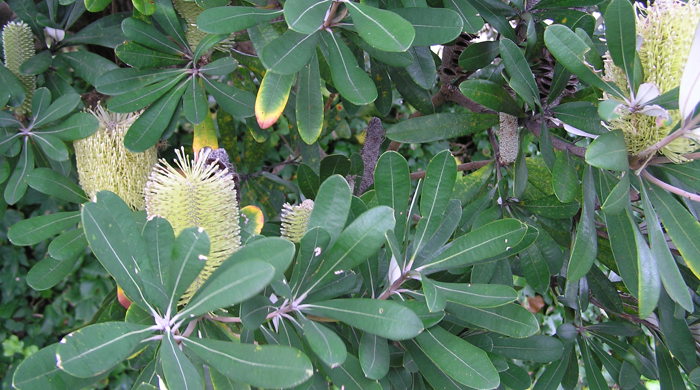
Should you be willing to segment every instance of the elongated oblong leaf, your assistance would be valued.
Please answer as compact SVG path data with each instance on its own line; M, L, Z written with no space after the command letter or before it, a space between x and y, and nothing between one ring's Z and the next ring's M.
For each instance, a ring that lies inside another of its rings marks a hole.
M38 243L61 232L66 229L77 224L80 219L80 213L76 211L71 211L67 212L59 212L52 214L39 216L22 220L13 225L8 231L8 239L15 245L22 246L33 245Z
M284 3L284 17L290 29L305 34L310 34L319 30L332 3L332 0L289 0Z
M159 360L162 367L165 379L169 389L176 390L200 389L204 387L201 377L197 369L185 355L173 338L172 333L167 333L164 337L160 349Z
M316 51L316 47L319 39L319 35L315 33L311 34L304 34L296 32L292 30L287 30L284 34L268 43L263 49L260 57L263 64L267 69L275 73L288 75L295 73L307 64Z
M474 325L497 333L516 338L522 338L534 335L539 329L539 325L538 321L534 315L518 304L512 304L491 308L481 308L471 307L452 302L447 302L447 311L462 320L470 323Z
M636 50L636 33L635 12L631 2L624 0L612 0L605 9L605 34L607 46L614 64L623 69L629 81L634 80L634 70Z
M209 113L208 102L204 87L202 83L201 78L192 76L188 80L186 89L183 96L183 112L186 119L194 124L198 124L202 122Z
M339 299L306 304L302 310L309 314L336 319L358 329L392 340L403 340L415 337L423 330L423 324L416 314L406 307L391 301L355 298Z
M623 134L621 130L616 130L604 134L595 139L586 150L585 157L587 163L596 167L618 171L624 171L628 169L629 165L627 155L627 149Z
M344 363L347 356L347 350L343 341L334 331L319 323L314 321L304 319L301 323L304 337L312 351L327 365L334 368Z
M412 143L420 143L437 141L472 134L486 129L498 123L498 116L491 114L463 113L439 113L412 118L402 121L392 126L388 129L386 134L389 139L399 142Z
M59 344L57 343L48 346L34 353L21 362L14 372L12 382L13 387L20 390L44 389L55 388L76 389L89 387L100 379L100 377L82 378L74 377L63 371L56 366L56 351Z
M504 64L507 71L510 76L509 84L518 95L526 102L532 106L539 103L539 92L533 75L522 51L514 42L509 39L501 39L499 45L499 51Z
M152 331L148 326L125 322L104 322L97 324L91 325L71 333L61 340L56 351L57 366L66 372L80 378L89 378L107 371L131 355L136 348Z
M492 222L470 232L454 240L451 246L436 258L428 261L415 270L431 273L437 271L471 264L506 253L522 240L527 230L527 226L516 219L503 219Z
M238 118L246 118L254 115L254 110L256 97L251 92L238 89L234 87L206 78L204 80L206 89L215 99L218 105L230 114Z
M364 70L359 67L356 59L348 47L341 39L334 34L326 32L322 32L321 37L328 51L328 62L330 66L332 80L335 87L345 99L356 105L362 105L370 103L377 98L377 91L374 83Z
M186 348L219 372L238 382L265 388L285 388L295 386L302 383L313 375L313 367L308 358L300 351L290 347L279 345L259 345L229 342L210 339L185 339L184 344Z
M5 201L8 205L12 205L18 202L25 194L28 186L27 181L28 174L33 170L35 165L33 148L29 142L27 137L23 137L23 147L16 165L5 187L4 196Z
M381 379L388 373L390 364L390 354L389 345L386 339L382 337L368 333L363 333L360 339L360 343L358 353L358 359L363 372L367 378L378 380Z
M223 34L244 30L260 23L266 22L280 15L281 11L240 6L228 7L215 7L204 10L197 18L197 28L208 33Z
M60 260L64 260L75 259L84 251L88 244L82 229L75 229L64 232L51 241L48 247L48 253L53 259Z
M27 284L35 290L40 291L50 289L62 281L74 268L78 259L77 257L59 260L48 257L35 264L27 274L26 278Z
M415 31L412 25L407 21L395 13L359 3L351 2L346 3L354 22L353 23L360 37L372 46L380 50L391 52L402 52L407 50L411 45L415 37Z
M564 346L559 339L549 336L537 335L526 338L519 339L515 338L497 337L492 337L493 347L492 352L499 354L511 359L515 359L545 363L556 361L561 358L564 351Z
M321 81L317 56L313 54L307 64L303 66L299 73L295 107L297 129L302 140L309 145L313 144L320 136L323 129L324 108L321 90Z
M447 301L456 302L467 306L478 307L495 307L507 304L513 302L517 297L517 292L511 287L503 285L489 284L475 284L457 283L433 282L437 291L445 297Z
M99 122L94 115L84 112L79 112L73 114L66 119L58 122L50 126L43 127L34 131L34 133L40 136L46 135L50 135L64 141L71 141L84 138L93 134L98 128Z
M415 338L421 349L441 370L461 384L477 389L493 389L499 385L500 379L496 369L486 353L463 339L447 331L438 326L426 330Z
M324 181L319 188L312 212L309 218L308 228L309 230L315 227L320 227L327 231L331 237L331 241L334 241L339 235L345 225L350 208L352 195L351 190L346 180L341 175L333 175Z
M465 96L486 107L494 110L498 112L503 112L517 116L523 114L513 99L501 86L489 80L475 79L463 81L460 85L460 90Z
M595 185L592 174L592 167L587 167L584 173L583 186L583 206L580 219L576 229L576 235L572 247L567 270L567 278L571 281L577 281L585 275L593 264L597 254L597 236L595 222Z
M296 77L292 74L283 75L269 71L265 73L259 88L255 102L255 113L257 122L261 129L266 129L276 123L285 107L290 94L291 87Z
M409 7L392 10L412 24L415 30L415 38L412 44L414 46L427 46L449 42L457 37L462 31L463 23L462 19L458 13L449 9L441 8L419 7Z
M169 297L168 307L173 311L179 299L195 279L204 267L206 260L206 256L209 252L210 248L210 242L208 237L202 229L196 228L189 228L182 231L174 242L172 257L171 259L165 258L161 260L165 261L170 260L165 264L161 264L160 272L164 273L165 281L163 284ZM168 236L173 233L165 231L164 234ZM168 250L168 245L164 249Z

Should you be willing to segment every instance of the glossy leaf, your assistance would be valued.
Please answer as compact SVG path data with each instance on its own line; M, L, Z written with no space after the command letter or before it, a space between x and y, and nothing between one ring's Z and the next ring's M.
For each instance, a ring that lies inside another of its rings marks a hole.
M313 372L312 364L306 356L297 349L279 345L259 345L221 341L210 339L186 339L184 343L185 347L207 363L211 367L237 382L265 388L283 388L295 386L302 383L312 376Z
M143 88L148 85L164 80L185 72L183 69L149 69L119 68L104 73L95 80L95 87L99 92L110 95L119 95L139 89Z
M22 220L13 225L8 231L7 235L9 240L15 245L21 246L34 245L61 232L69 227L74 226L80 219L78 211L69 211L67 212L59 212L52 214L38 216Z
M352 17L354 25L360 37L370 45L380 50L391 52L402 52L407 50L411 45L415 37L415 31L412 25L407 21L395 13L359 3L347 2L346 4Z
M556 361L561 358L564 351L564 346L560 340L554 337L538 335L520 339L501 337L492 337L493 347L492 352L508 357L506 358L546 363Z
M268 70L263 78L258 91L255 103L255 113L257 122L261 129L266 129L276 123L285 107L295 78L294 74L286 75L278 74Z
M388 373L390 364L390 354L389 345L386 339L382 337L368 333L363 333L361 337L358 352L359 362L365 377L376 380L382 379Z
M499 51L507 72L510 76L509 85L524 101L528 103L531 107L539 103L539 92L533 75L522 51L511 39L501 39L499 45Z
M323 128L324 111L323 98L321 91L321 81L317 56L312 55L308 63L301 68L298 79L295 107L296 121L298 131L300 136L304 142L310 145L314 143L321 135Z
M358 329L392 340L403 340L412 338L419 334L423 329L422 323L416 314L409 309L397 303L391 301L360 298L349 298L310 303L303 307L302 311L308 314L336 319Z
M291 30L304 34L312 34L320 29L332 3L332 0L289 0L284 3L284 16L287 24Z
M453 40L462 32L463 24L462 19L458 13L449 9L422 7L409 7L392 10L413 25L415 32L415 37L412 46L427 46L445 43Z
M56 353L57 366L64 371L79 378L88 378L106 372L131 355L134 351L148 335L154 331L147 326L124 322L106 322L92 325L70 333L62 339L57 348Z
M498 112L504 112L516 116L523 114L511 96L499 85L491 81L478 79L465 80L460 85L460 91L468 98L486 107Z
M127 38L141 45L148 47L157 51L177 55L182 54L181 48L160 32L154 25L146 23L140 20L139 20L132 17L124 19L121 25L122 30Z
M411 187L408 164L405 158L396 152L390 151L381 154L374 172L374 186L376 191L378 204L390 207L394 210L394 217L396 222L394 231L398 237L403 237L403 232L405 228L407 216L407 209L409 201Z
M159 361L162 368L166 383L168 384L168 389L178 390L199 389L204 387L201 377L197 369L185 355L173 338L172 333L167 333L163 338L160 349Z
M556 154L556 158L552 170L552 186L557 199L563 203L573 202L579 191L579 179L573 164L568 154L569 153L561 152Z
M334 331L323 325L315 321L304 319L301 322L304 339L308 342L310 348L319 358L325 364L333 368L343 364L347 356L347 350L343 341Z
M539 331L539 326L537 318L521 306L517 304L512 304L491 308L481 308L471 307L452 302L448 302L447 307L447 311L463 321L466 321L478 327L482 328L507 336L517 338L523 338L531 336Z
M595 192L595 184L593 181L592 168L588 167L584 172L583 185L583 204L580 219L576 229L576 235L572 247L567 270L567 278L571 281L577 281L585 275L593 264L597 254L597 236L595 222L594 218L596 197Z
M636 50L636 41L635 10L630 2L622 0L612 0L605 9L605 36L608 50L615 65L623 69L631 83L634 79L634 70ZM636 90L636 86L632 82L632 88Z
M493 284L477 284L457 283L437 282L433 282L437 291L445 297L447 301L454 302L467 306L478 307L495 307L504 305L513 302L517 297L516 291L509 286Z
M466 47L459 57L459 66L466 71L472 71L483 68L490 64L499 53L499 44L495 41L486 41L482 42L475 42Z
M387 131L386 136L393 141L409 143L422 143L448 139L472 134L486 129L498 123L498 116L491 114L463 113L440 113L416 117L402 121L390 127Z
M323 228L329 233L333 242L339 236L345 224L350 209L352 193L348 184L342 176L334 175L323 182L318 190L318 194L315 200L314 207L310 216L307 230L317 227Z
M284 34L268 43L263 49L260 57L263 64L268 70L279 74L290 75L299 71L307 64L316 51L316 47L319 39L319 35L315 33L309 35L296 32L292 30L287 30Z
M322 40L328 51L328 62L330 66L331 75L334 86L346 100L357 105L362 105L370 103L377 98L377 91L373 82L366 72L358 66L356 59L346 44L337 36L331 33L322 32L321 35Z
M133 67L138 68L148 68L165 67L183 64L184 58L178 55L171 54L152 49L134 42L126 42L116 48L115 52L119 59Z
M255 25L269 21L280 15L281 11L240 6L228 7L215 7L204 10L197 18L197 28L205 32L217 34L226 34L244 30Z
M602 135L593 141L586 150L585 158L587 163L598 168L608 169L618 171L626 171L629 167L627 155L627 148L622 131L616 130Z

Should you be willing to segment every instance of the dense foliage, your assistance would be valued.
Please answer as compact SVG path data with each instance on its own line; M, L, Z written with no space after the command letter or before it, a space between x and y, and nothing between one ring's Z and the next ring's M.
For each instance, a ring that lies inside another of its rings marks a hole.
M642 389L658 384L663 389L686 389L700 384L697 350L700 261L700 162L700 4L695 0L657 0L652 6L621 0L285 0L10 0L0 3L3 55L0 71L0 256L3 388L31 389L128 388L204 389L282 388L403 389Z

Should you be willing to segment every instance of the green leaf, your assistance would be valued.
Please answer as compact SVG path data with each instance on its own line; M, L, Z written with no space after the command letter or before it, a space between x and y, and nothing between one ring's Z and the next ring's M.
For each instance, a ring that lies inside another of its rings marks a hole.
M182 65L185 59L181 56L162 52L147 47L134 42L127 42L118 46L115 50L117 57L129 65L136 68L148 68L167 67L175 65Z
M133 4L135 9L144 15L151 15L155 12L156 8L156 4L151 0L132 0L132 4Z
M484 21L481 17L476 9L468 0L445 0L444 3L445 7L456 11L460 16L463 22L463 26L462 31L469 33L477 33L484 25Z
M503 285L487 284L450 283L433 281L435 289L449 301L472 307L495 307L505 305L512 302L517 299L517 293L513 288Z
M77 257L61 260L54 259L50 257L47 257L35 264L27 274L26 278L27 284L35 290L40 291L46 290L52 288L62 281L69 274L73 271L78 260Z
M200 72L208 75L215 76L222 76L227 75L235 71L238 65L238 61L232 58L227 56L228 57L223 57L206 64L199 68Z
M499 44L495 41L486 41L473 43L466 47L459 57L459 66L466 71L474 71L485 67L490 64L499 53Z
M314 229L309 229L300 242L298 253L291 278L289 283L293 290L293 295L296 297L302 288L307 287L309 283L313 281L313 272L318 268L318 264L322 258L318 253L316 248L320 248L322 255L326 251L331 239L328 233L323 229L319 227L312 228Z
M60 59L64 61L73 68L75 76L81 78L91 84L94 84L101 75L108 71L118 69L118 66L109 60L97 54L83 50L70 52L60 54Z
M102 17L91 23L76 33L71 35L67 35L61 43L65 45L75 45L88 44L97 45L113 49L120 44L126 39L121 30L121 22L125 16L122 12Z
M158 141L163 133L170 123L173 116L179 106L180 100L185 91L187 83L183 81L159 99L141 114L137 120L132 124L124 138L124 144L131 152L142 152L155 145Z
M4 106L8 104L15 107L21 105L24 100L25 95L25 91L23 86L14 74L4 66L0 64L0 82L3 88L0 92L0 105Z
M332 3L332 0L289 0L284 3L284 14L285 20L291 30L305 34L311 34L319 30Z
M408 143L423 143L459 137L476 133L494 126L498 123L498 116L491 114L463 113L440 113L422 116L401 121L387 129L386 137L394 141Z
M532 383L530 377L530 375L527 370L513 363L509 362L509 366L507 370L499 372L501 383L503 385L510 389L517 390L526 390L531 388Z
M119 95L141 89L148 85L167 79L171 79L178 75L185 73L185 70L177 68L173 69L168 68L164 69L147 69L123 68L119 68L104 73L95 80L95 88L100 92L109 95Z
M349 2L345 4L349 10L355 27L360 37L369 44L377 49L389 52L405 52L411 45L415 37L415 31L412 25L407 21L395 13L390 11L380 9L360 3Z
M296 121L297 128L300 136L304 142L310 145L314 143L321 135L323 128L324 111L323 98L321 91L321 81L317 56L312 55L308 63L303 66L299 72L295 105Z
M637 228L635 226L634 231L637 249L638 291L638 306L640 318L646 318L651 315L656 307L660 294L661 284L657 261L654 257L646 241ZM633 219L631 212L627 211L628 218Z
M607 46L614 64L623 69L627 77L630 82L635 79L634 74L634 70L637 40L636 36L635 21L635 10L630 2L623 0L612 0L605 9L604 20L605 18L605 35Z
M76 259L79 255L83 253L88 244L82 229L75 229L64 232L51 241L48 247L48 253L52 258L60 261L67 260Z
M532 245L519 253L520 265L523 273L528 283L533 289L541 294L546 294L550 286L550 278L551 274L550 267L537 245Z
M585 54L592 49L578 36L568 28L562 25L551 25L545 30L544 39L547 47L556 59L560 63L568 70L578 76L583 82L600 89L618 98L624 98L624 94L620 91L618 87L602 80L598 74L586 64Z
M320 264L312 285L309 289L310 290L331 276L335 271L351 269L359 265L376 252L384 243L384 233L394 227L393 210L385 206L377 206L363 213L358 217L345 229L340 234L334 245L330 248ZM316 209L316 203L312 215Z
M432 95L430 91L418 85L406 69L390 67L389 70L390 81L394 86L404 100L404 101L423 113L430 114L435 113L435 107L432 101Z
M408 216L407 214L411 187L409 167L405 158L398 153L393 151L389 151L382 154L377 163L374 173L374 186L379 204L391 207L394 211L394 218L396 222L394 231L398 237L403 237L403 234Z
M647 191L644 185L641 185L641 192L644 208L651 254L658 266L658 270L661 280L666 291L672 300L676 302L689 312L693 312L693 302L685 282L671 253L665 236L661 228L659 219L653 207ZM627 200L629 198L626 192Z
M587 167L584 172L583 185L583 205L579 222L577 226L575 238L572 247L567 270L567 279L571 282L577 281L585 275L593 264L597 254L597 237L595 221L595 204L596 200L595 189L591 167Z
M230 34L221 34L215 35L207 34L196 46L193 53L193 60L195 63L199 61L203 55L210 52L214 47L216 45L226 39Z
M677 364L676 363L666 347L661 343L656 343L655 349L657 365L659 372L659 382L664 389L677 389L679 390L688 388L683 380Z
M517 244L524 238L528 226L515 219L502 219L484 225L454 240L451 246L435 258L416 268L416 271L432 273L441 270L463 266L508 253Z
M427 46L445 43L449 42L456 38L462 32L463 22L459 14L453 10L442 8L416 7L411 7L407 8L399 8L392 11L397 14L412 24L415 31L415 38L411 46Z
M663 224L664 228L679 251L686 264L697 277L700 277L700 244L697 237L700 237L700 224L694 216L689 213L687 209L680 205L676 199L670 194L653 185L648 184L644 182L645 187L651 203L658 214Z
M422 323L416 314L409 309L397 303L390 301L360 298L346 298L305 304L302 309L303 312L318 316L327 317L338 320L358 329L392 340L403 340L412 338L419 334L423 329Z
M59 122L53 125L34 130L33 133L39 136L49 135L54 136L63 141L72 141L85 138L95 133L99 125L98 119L92 114L84 112L79 112L73 114L66 119Z
M565 348L561 359L553 362L546 367L533 386L533 390L547 390L557 388L562 381L566 372L571 354L573 349L573 345L565 347ZM576 367L578 373L578 364Z
M47 50L44 50L26 60L20 67L19 72L25 75L37 75L42 73L46 71L51 65L53 59L51 51Z
M263 9L241 6L236 6L230 7L215 7L204 10L197 18L197 28L205 32L217 34L227 34L243 30L261 23L268 22L281 14L282 10L275 10Z
M343 341L334 331L319 323L311 320L308 320L300 316L303 335L310 348L323 363L333 368L342 365L347 356L347 350Z
M515 359L543 363L554 362L561 358L564 351L564 345L556 337L537 335L526 338L519 339L502 337L492 337L493 347L492 352L498 354L502 355L510 359Z
M32 139L39 147L49 159L56 161L64 161L68 160L69 154L67 147L59 138L49 135L37 133L32 133Z
M51 103L52 97L51 91L47 87L43 87L35 90L32 99L31 112L33 117L38 118L44 116L44 112L47 110ZM73 96L76 94L72 94Z
M463 385L445 373L441 368L437 366L435 362L425 354L423 348L414 340L408 340L408 341L401 343L408 352L419 370L420 375L422 375L423 379L435 389L456 390L469 390L471 387Z
M295 249L294 244L287 240L277 237L266 237L254 241L247 244L238 250L230 257L230 261L224 262L219 268L220 272L227 272L228 267L234 266L240 262L246 261L250 259L264 261L272 266L274 271L272 275L272 280L277 280L283 277L284 273L292 262L294 258Z
M601 368L593 358L592 354L585 341L580 340L579 345L586 375L586 382L591 390L601 390L608 389L609 387L602 374Z
M57 366L69 374L81 378L88 378L106 372L130 356L141 343L153 331L149 326L123 322L105 322L88 326L69 334L61 340L56 351Z
M8 239L15 245L22 246L34 245L63 231L79 222L79 212L75 211L69 211L67 212L59 212L52 214L38 216L21 220L9 228L7 235Z
M428 356L441 370L461 384L477 389L492 389L499 385L500 379L496 370L486 352L474 346L465 340L437 326L426 330L415 338L424 354Z
M263 388L283 388L295 386L302 383L313 375L313 366L307 357L299 350L285 346L277 345L259 345L229 342L210 339L185 339L184 344L187 349L193 352L210 366L219 372L238 382L244 383Z
M140 0L136 1L132 0L133 4L141 3L143 6L141 11L145 14L151 12L153 17L163 31L170 37L175 39L177 44L189 51L189 45L185 35L184 28L176 13L171 0L155 0L156 6L154 12L151 8L154 0Z
M35 163L33 150L31 144L28 143L27 137L24 137L22 150L16 165L5 187L4 196L5 202L9 205L13 205L19 201L24 195L28 187L27 180L27 175L34 169Z
M433 88L437 81L437 73L435 61L429 47L426 46L422 47L412 47L406 52L412 56L412 62L402 70L422 89L429 90Z
M174 77L155 83L139 89L110 98L107 102L107 108L112 111L120 113L129 113L143 108L156 101L170 91L187 75L183 72ZM184 82L182 85L186 85Z
M185 355L173 338L172 333L167 332L164 336L160 349L159 360L168 388L174 390L179 390L200 389L204 388L204 384L198 370Z
M422 275L421 280L422 290L425 298L425 302L427 307L430 312L440 312L444 310L446 303L446 299L444 295L437 289L434 282L426 277Z
M555 195L548 196L531 201L522 201L518 203L533 213L547 218L556 219L566 219L571 218L577 214L580 207L579 203L574 201L575 202L562 203Z
M382 389L381 385L376 381L369 380L363 376L363 371L357 358L349 353L343 365L333 368L323 370L333 384L343 389L352 390L378 390ZM327 386L325 379L322 386Z
M39 110L36 112L32 111L34 123L33 126L37 128L62 118L68 115L77 107L80 102L80 95L74 93L70 93L61 96L56 99L44 110Z
M156 271L162 274L156 276L166 278L162 283L169 300L167 306L170 310L174 310L180 298L195 280L205 265L206 256L210 250L210 242L208 236L201 228L187 228L180 233L174 243L172 258L155 259L151 251L151 261L158 261ZM167 231L169 224L163 220L158 225L165 225L160 229L167 229L162 234L169 238L172 234L172 230ZM147 227L155 222L152 220L147 223ZM160 249L167 250L170 246L166 246ZM156 241L159 246L160 241Z
M319 34L314 33L309 35L296 32L292 30L287 30L284 34L273 40L263 48L260 58L264 66L270 71L281 74L292 74L297 72L303 68L309 61L316 51L316 47L319 40Z
M334 175L323 182L318 190L318 194L315 199L314 207L310 216L307 230L317 227L321 227L329 233L333 242L339 236L345 224L350 209L352 193L348 184L342 176L338 175Z
M206 89L215 99L218 105L224 110L235 117L240 118L246 118L254 115L255 97L251 92L238 89L220 82L215 81L205 78L204 80Z
M320 164L320 180L323 181L329 177L335 174L342 176L346 176L350 173L351 165L352 165L349 159L342 155L337 154L333 154L323 158Z
M71 389L69 388L77 389L89 387L102 378L99 377L85 378L77 378L68 374L60 369L56 365L56 351L59 344L55 343L48 346L30 355L19 364L13 374L12 382L12 386L19 390L47 389L54 388Z
M457 173L455 160L449 150L444 150L433 157L429 163L427 168L425 180L421 189L420 204L420 210L421 218L417 225L413 247L415 248L410 260L413 261L423 246L439 226L444 212L452 195Z
M27 181L30 187L45 194L67 201L80 204L88 200L87 196L79 186L66 177L61 175L53 170L48 168L37 168L27 175Z
M593 141L586 150L585 157L586 162L593 166L604 169L619 171L625 171L629 168L627 147L621 130L615 130L600 136Z
M333 85L346 100L356 105L363 105L373 102L377 97L377 91L374 83L364 70L359 67L356 59L346 44L338 37L334 33L322 32L321 35L322 40L328 52L328 61L330 68Z
M534 315L518 304L512 304L491 308L481 308L471 307L452 302L448 302L447 307L447 311L460 319L476 326L482 328L507 336L517 338L523 338L531 336L535 334L539 331L539 325L538 321Z
M478 11L478 15L480 16L506 38L512 41L517 41L517 37L513 28L509 23L507 18L515 13L511 7L501 2L488 0L469 0L469 3Z
M460 91L468 98L482 105L495 111L508 113L515 116L519 116L523 113L511 96L499 85L489 80L477 79L465 80L460 85Z
M245 260L228 267L220 267L210 276L202 287L198 290L184 309L175 318L186 318L203 314L216 309L231 306L257 294L273 280L274 269L270 264L260 260Z
M507 72L510 76L509 85L520 97L532 107L539 104L539 92L533 75L522 51L511 39L500 39L499 47L499 51Z
M139 44L157 51L170 54L177 55L183 54L181 48L158 30L154 25L146 23L133 17L130 17L123 20L121 24L122 30L126 38Z
M623 172L623 174L619 181L613 188L605 199L600 209L606 214L615 214L623 212L630 206L630 198L629 194L630 188L629 172Z
M360 365L365 376L370 379L379 380L386 376L389 370L390 362L390 354L389 345L386 339L382 337L368 333L363 333L360 338L360 343L358 349L358 356Z
M283 75L268 71L263 77L255 101L255 113L257 122L261 129L266 129L276 123L286 106L290 93L291 88L295 80L295 74Z
M598 108L590 102L584 101L576 101L558 105L551 110L555 113L556 118L569 125L594 135L602 135L610 132L601 123L598 119Z
M204 87L202 83L201 78L192 76L187 81L187 87L183 96L183 112L187 120L194 124L198 124L201 123L209 112L209 106Z
M552 186L557 199L564 203L568 203L573 201L578 193L579 183L578 175L571 161L568 153L564 152L556 153L556 158L552 170Z
M144 248L145 244L138 234L131 210L117 195L106 191L102 191L97 194L97 201L84 204L81 213L82 223L86 238L94 254L106 270L110 273L132 301L137 302L144 308L148 307L139 272L141 261L146 254L138 252L139 248Z

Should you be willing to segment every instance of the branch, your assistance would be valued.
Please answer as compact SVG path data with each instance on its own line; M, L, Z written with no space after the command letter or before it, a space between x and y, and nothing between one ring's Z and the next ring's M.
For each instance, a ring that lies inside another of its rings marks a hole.
M641 175L649 181L665 190L675 194L686 198L696 202L700 202L700 195L698 194L689 192L684 190L662 181L650 174L647 170L643 170Z
M579 157L585 157L585 148L577 146L561 139L555 136L550 137L553 147L559 150L565 150L570 153ZM525 123L526 128L539 138L541 133L542 117L533 117L528 119Z
M674 162L669 159L668 158L663 156L659 156L654 158L649 161L648 165L659 165ZM689 160L693 160L700 159L700 152L695 152L697 153L690 153L682 155L685 158Z
M480 161L476 161L460 164L456 167L458 171L469 171L476 170L493 162L495 160L482 160ZM413 180L417 180L425 177L426 173L425 171L418 171L410 173L410 178Z

